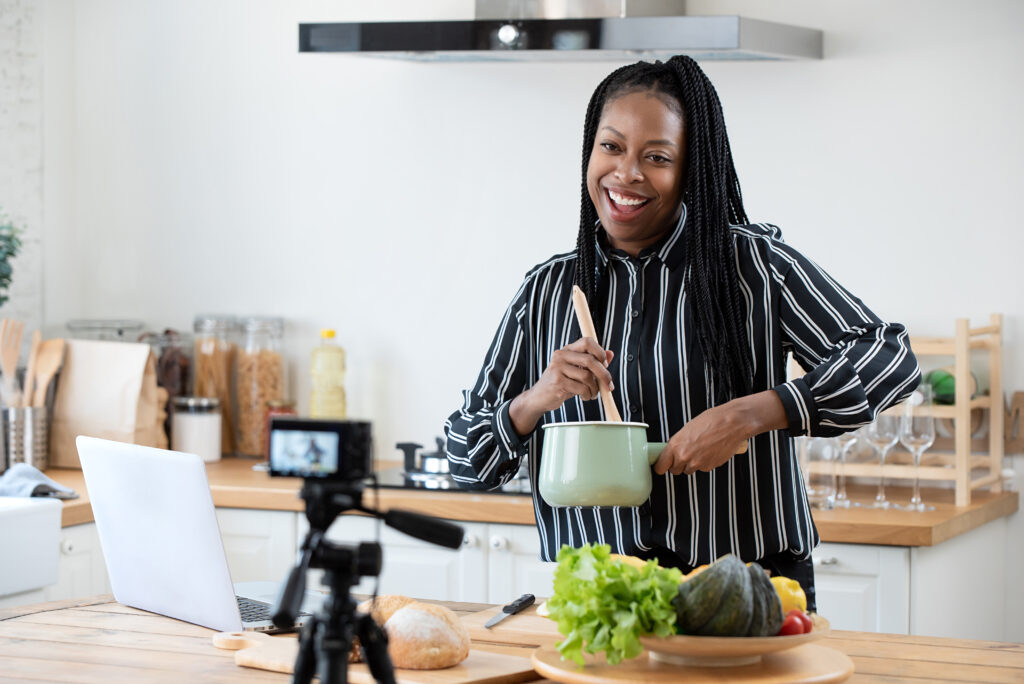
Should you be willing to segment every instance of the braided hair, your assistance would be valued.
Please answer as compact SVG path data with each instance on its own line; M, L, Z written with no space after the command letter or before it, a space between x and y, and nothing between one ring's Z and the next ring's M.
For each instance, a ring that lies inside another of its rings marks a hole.
M686 145L683 199L687 207L685 238L687 261L684 284L693 304L697 337L702 352L714 379L716 404L749 393L753 374L749 354L743 300L739 286L734 247L728 226L748 223L726 131L720 102L712 83L692 58L677 55L666 62L640 62L615 70L598 85L588 104L583 141L581 210L574 281L586 294L589 302L595 302L599 283L594 251L598 214L588 192L587 173L596 132L604 106L609 101L634 92L652 92L683 117Z

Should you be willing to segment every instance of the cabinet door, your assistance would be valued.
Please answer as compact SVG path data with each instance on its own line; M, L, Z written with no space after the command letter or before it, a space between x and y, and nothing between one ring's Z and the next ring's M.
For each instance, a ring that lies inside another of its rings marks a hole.
M284 581L295 562L295 513L286 511L273 511L225 508L217 508L216 513L231 576L233 582L268 581L279 582Z
M829 621L833 629L908 634L909 630L909 550L904 547L823 543L813 552L817 606L818 612Z
M474 602L485 602L487 597L486 550L482 542L485 537L485 524L459 522L467 534L462 549L454 550L427 543L406 535L379 523L379 541L382 547L382 565L378 594L400 594L418 598ZM356 548L360 542L378 541L378 521L369 517L353 515L342 515L329 528L327 537L330 541ZM378 578L368 576L362 578L353 589L353 593L368 594L373 592ZM311 587L320 587L320 572L310 572L307 581ZM309 524L301 517L299 527L299 544L305 536Z
M556 563L541 561L539 557L540 545L536 526L489 524L487 529L489 590L488 588L488 602L505 604L525 593L531 593L540 599L550 597L553 590L553 575Z
M95 523L87 523L63 528L61 532L61 544L58 575L58 582L45 589L47 601L86 597L111 592L105 563L100 545Z

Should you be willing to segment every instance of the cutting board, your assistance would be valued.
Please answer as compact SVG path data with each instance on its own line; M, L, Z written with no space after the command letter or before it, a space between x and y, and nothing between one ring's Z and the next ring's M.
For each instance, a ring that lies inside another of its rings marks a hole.
M603 655L584 654L586 665L581 668L571 661L563 661L558 651L550 646L538 648L531 657L538 673L552 680L569 684L610 684L644 682L656 683L683 682L687 684L721 684L726 682L740 684L793 684L843 682L853 674L854 664L848 656L834 649L816 644L807 644L766 655L756 664L733 667L702 667L668 664L651 659L646 651L636 658L625 660L616 665L609 665Z
M419 670L395 669L395 675L397 684L448 684L452 682L467 682L479 684L515 684L539 679L529 658L475 650L471 649L468 657L456 666L439 670ZM266 634L254 632L222 632L213 636L213 642L216 647L235 651L236 665L291 674L298 649L298 641L294 635L273 637ZM348 681L354 684L374 684L375 680L366 665L361 663L353 663L348 665Z
M466 627L472 641L503 643L526 646L541 646L552 645L564 637L558 632L556 623L548 618L536 614L537 605L533 605L514 615L510 616L490 629L484 627L485 623L501 609L493 608L483 611L466 615L461 618L462 623Z

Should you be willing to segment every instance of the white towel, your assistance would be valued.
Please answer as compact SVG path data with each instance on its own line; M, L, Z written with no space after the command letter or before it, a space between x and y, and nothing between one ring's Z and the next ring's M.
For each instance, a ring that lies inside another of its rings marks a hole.
M23 497L44 496L64 499L77 498L77 493L70 489L56 482L28 463L21 462L13 465L0 476L0 496Z

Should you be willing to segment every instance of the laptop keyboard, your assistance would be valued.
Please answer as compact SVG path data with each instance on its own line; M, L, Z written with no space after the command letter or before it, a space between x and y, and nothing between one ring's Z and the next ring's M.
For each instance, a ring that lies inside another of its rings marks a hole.
M241 596L236 596L238 606L242 622L255 622L270 621L272 605L264 602ZM307 612L300 612L299 617L311 615Z

